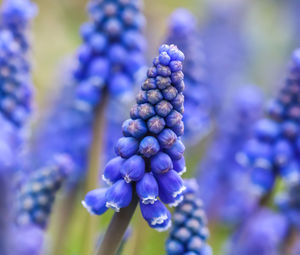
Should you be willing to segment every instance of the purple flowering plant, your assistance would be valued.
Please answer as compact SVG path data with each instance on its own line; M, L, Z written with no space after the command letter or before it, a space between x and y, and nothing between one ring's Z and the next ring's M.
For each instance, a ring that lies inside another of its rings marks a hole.
M175 45L164 45L159 48L159 56L153 59L153 66L148 69L146 79L136 97L136 104L131 109L130 114L131 118L125 121L122 126L123 137L119 139L115 146L116 157L110 160L106 165L102 174L103 180L111 187L92 190L87 194L83 203L89 212L99 215L103 213L109 208L119 212L121 208L127 207L132 201L133 195L138 197L142 214L149 226L159 231L167 230L171 224L171 215L164 204L171 206L177 206L183 199L184 184L180 176L186 169L183 155L185 148L180 138L183 134L184 128L182 118L184 98L183 93L184 87L182 67L184 55Z

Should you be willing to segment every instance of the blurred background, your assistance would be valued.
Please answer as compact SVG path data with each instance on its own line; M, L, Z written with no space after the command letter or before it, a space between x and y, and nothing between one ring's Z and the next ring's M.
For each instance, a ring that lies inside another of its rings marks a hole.
M203 39L204 47L207 59L211 61L210 57L217 59L225 52L221 59L229 60L224 62L220 69L223 73L218 77L212 77L222 98L227 96L226 92L246 84L254 84L259 86L264 92L266 99L271 97L282 81L291 52L297 47L300 40L300 21L297 25L297 6L300 0L203 0L166 0L162 1L144 0L144 9L147 22L146 37L148 42L147 61L151 62L164 38L168 17L177 7L184 7L190 10L198 19L199 31ZM39 10L39 14L34 22L33 43L34 67L33 71L36 90L37 113L45 107L50 94L56 89L58 68L61 62L67 57L72 55L81 42L79 31L80 26L87 18L85 7L88 1L78 0L36 0ZM137 227L128 240L124 248L124 254L143 255L164 254L164 241L166 237L166 233L159 233L147 227L140 214L138 209L133 222ZM228 232L226 228L211 228L211 236L209 241L216 255L222 254L220 251ZM206 141L206 139L193 148L189 149L188 158L189 175L192 175L195 165L202 157ZM66 255L76 254L77 239L75 233L73 241L67 244L65 252ZM111 212L101 217L101 225L105 226L110 218ZM71 231L76 232L76 225ZM230 67L231 73L226 71Z

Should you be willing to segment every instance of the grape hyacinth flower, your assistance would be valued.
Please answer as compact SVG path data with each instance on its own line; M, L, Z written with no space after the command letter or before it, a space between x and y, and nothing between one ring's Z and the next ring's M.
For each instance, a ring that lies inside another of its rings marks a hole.
M249 51L245 37L243 34L243 26L245 19L245 11L249 9L247 1L234 1L226 2L206 1L208 4L208 13L206 21L203 25L201 32L204 53L207 58L206 65L207 81L211 92L213 105L212 106L217 113L222 108L222 104L225 92L232 86L245 80L243 77L246 72L246 64L248 59Z
M90 15L90 21L83 25L81 29L81 34L83 42L77 53L78 65L74 72L74 79L78 82L77 97L81 107L94 109L99 103L104 91L109 91L110 95L117 97L124 96L132 91L134 82L134 75L144 63L144 57L145 41L142 32L145 23L145 19L141 12L141 2L138 0L107 0L101 1L95 0L91 0L88 6L88 10Z
M147 77L136 97L136 104L131 109L130 114L131 118L125 121L122 126L124 136L118 140L115 146L116 157L111 160L106 164L103 174L103 178L111 187L91 191L86 195L83 205L94 214L103 214L109 207L118 212L122 208L127 207L131 202L133 196L138 196L143 217L148 222L149 226L159 231L166 230L171 224L171 215L165 205L176 206L183 200L184 183L180 176L185 170L184 152L185 148L180 138L183 134L184 126L182 119L184 98L183 93L184 87L182 65L185 55L174 45L163 44L159 50L159 56L153 59L153 66L148 69Z
M169 19L168 25L167 36L165 41L170 44L171 43L176 45L185 53L185 58L183 71L185 78L185 83L186 87L184 93L185 101L184 105L185 109L183 119L185 126L185 130L184 139L191 143L195 144L200 139L207 133L210 127L210 112L211 108L210 93L209 89L205 80L204 63L204 56L200 39L197 30L196 18L187 10L182 8L173 12Z
M31 111L32 85L29 56L29 43L28 32L31 19L35 16L37 9L35 5L28 0L5 0L2 5L0 16L0 92L1 96L0 105L0 111L7 120L18 127L22 127L27 119Z
M279 248L287 233L288 227L287 221L283 215L273 212L265 208L263 208L255 214L243 225L233 235L229 241L225 254L230 255L251 255L255 254L260 255L279 255Z
M296 183L300 181L300 174L299 161L297 158L299 147L299 137L298 133L299 129L300 111L299 99L300 86L299 82L300 76L300 49L294 51L292 58L291 64L285 84L279 92L276 98L270 104L266 113L266 117L262 119L256 124L254 138L247 143L242 153L239 154L239 160L241 164L249 166L252 169L251 174L251 181L256 192L260 195L267 194L273 187L276 177L279 176L287 183Z
M262 96L261 92L257 87L248 85L242 87L234 92L229 101L227 106L221 111L217 120L217 129L205 155L198 168L198 174L199 192L203 200L207 214L210 219L219 220L228 224L234 224L242 221L250 213L253 208L255 200L247 188L248 179L248 175L240 165L236 161L236 155L244 146L253 133L254 123L261 117L262 109Z
M189 180L185 180L185 182L187 189L184 194L184 199L182 203L176 208L173 217L173 226L170 232L170 235L166 243L166 251L167 255L211 255L212 253L210 246L206 242L209 234L209 230L206 226L207 222L205 213L203 208L203 204L201 200L197 195L198 187L194 178Z
M32 174L28 180L23 186L20 191L18 200L17 213L17 224L21 226L34 225L38 226L44 230L47 226L47 225L56 193L57 192L72 170L72 162L67 155L59 155L55 158L54 162L43 168L38 170Z

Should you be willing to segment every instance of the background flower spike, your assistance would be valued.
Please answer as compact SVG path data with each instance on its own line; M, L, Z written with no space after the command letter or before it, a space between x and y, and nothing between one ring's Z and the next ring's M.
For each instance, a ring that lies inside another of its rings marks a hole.
M57 155L53 162L47 166L32 173L31 177L26 181L21 188L18 200L17 217L17 224L21 226L26 225L32 224L44 229L48 226L47 225L56 193L72 171L73 163L67 155Z
M183 201L175 210L173 217L173 225L168 238L166 242L166 251L167 255L187 255L198 254L209 255L213 253L210 247L206 242L209 235L208 227L206 226L207 222L202 202L197 193L199 192L197 183L195 179L188 179L184 180L186 188L184 195Z

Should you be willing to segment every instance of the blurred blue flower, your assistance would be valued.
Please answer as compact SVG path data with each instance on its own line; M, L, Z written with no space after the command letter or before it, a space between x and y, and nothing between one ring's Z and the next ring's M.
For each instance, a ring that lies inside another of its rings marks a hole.
M251 180L253 188L259 195L263 195L269 192L273 187L276 177L279 176L287 183L298 183L300 179L300 174L299 161L297 157L299 145L299 138L298 134L300 113L300 107L298 101L300 88L299 84L300 72L300 49L293 52L291 63L285 83L278 93L276 98L271 102L266 112L266 117L262 119L256 124L254 138L247 143L239 158L240 163L251 168Z
M258 120L262 112L262 95L260 90L254 86L244 86L234 92L229 104L219 115L219 119L217 119L217 130L208 148L207 152L199 166L198 171L199 192L203 198L205 208L210 219L217 219L230 224L234 224L243 220L252 210L255 202L254 197L247 188L248 178L248 173L236 162L236 158L240 158L238 153L244 146L253 132L254 123Z
M33 90L30 68L29 47L30 44L28 34L31 19L35 16L37 9L35 5L28 0L5 0L1 6L0 17L0 93L1 97L0 104L0 111L9 121L18 127L23 126L31 111L32 107L32 103L31 101Z
M210 117L212 101L210 97L211 93L210 89L207 85L205 74L204 57L201 43L197 29L196 18L188 10L181 8L183 9L178 9L173 12L169 19L166 40L167 43L172 43L178 46L185 53L185 58L183 71L185 79L185 85L186 85L184 93L185 100L184 104L185 110L183 119L185 126L185 130L184 139L189 143L194 144L207 133L210 126ZM179 62L175 62L170 66L173 71L181 67ZM172 97L172 90L164 92L164 96L168 96Z
M104 91L109 91L110 95L116 97L122 97L132 92L134 81L134 76L139 69L144 65L144 53L146 43L142 33L145 24L145 20L141 10L141 2L138 0L122 1L124 0L103 1L91 0L88 6L88 10L90 17L90 21L84 24L81 28L81 34L83 43L77 52L78 64L74 71L74 77L78 84L77 91L78 107L89 108L93 108L99 104Z
M240 226L229 240L226 249L226 254L231 255L254 255L279 255L279 248L287 233L288 227L287 221L283 215L273 212L265 208L262 208L249 218L246 223Z
M184 159L183 153L185 149L180 137L183 133L182 126L183 100L176 100L182 96L184 86L182 69L172 71L171 67L175 62L179 62L181 67L185 55L174 45L163 44L159 50L159 56L154 59L152 67L148 69L147 77L136 99L137 104L133 106L130 112L131 118L125 121L122 126L124 136L118 140L115 146L116 157L109 161L104 170L103 179L110 186L105 193L93 191L87 194L83 204L91 213L98 214L105 212L104 204L118 212L121 208L129 206L133 195L137 195L140 200L140 206L142 214L149 226L159 231L166 230L171 224L171 215L163 203L176 207L182 200L185 187L182 180L177 171L173 169L173 162ZM166 96L162 96L166 90L176 94L170 99ZM183 169L183 161L179 169Z
M248 42L243 30L243 25L245 20L245 10L247 10L247 1L233 1L229 2L207 1L208 4L207 17L202 26L201 35L203 42L203 47L204 53L207 58L206 64L207 82L211 92L212 96L210 100L214 103L212 105L217 113L222 109L222 105L225 92L235 85L239 84L245 80L243 76L245 75L249 53Z
M198 191L198 187L195 179L188 179L190 180L185 180L185 182L187 189L185 192L183 201L175 210L173 217L173 226L170 232L169 238L166 242L166 251L167 255L193 255L191 254L211 255L212 251L210 247L206 242L209 235L209 231L206 226L207 222L205 213L203 208L203 204L201 200L197 195Z
M26 183L24 183L20 190L18 200L16 221L18 225L22 226L31 225L35 225L41 228L46 228L48 222L55 196L57 192L72 170L73 165L71 159L66 155L57 155L51 164L32 173Z

